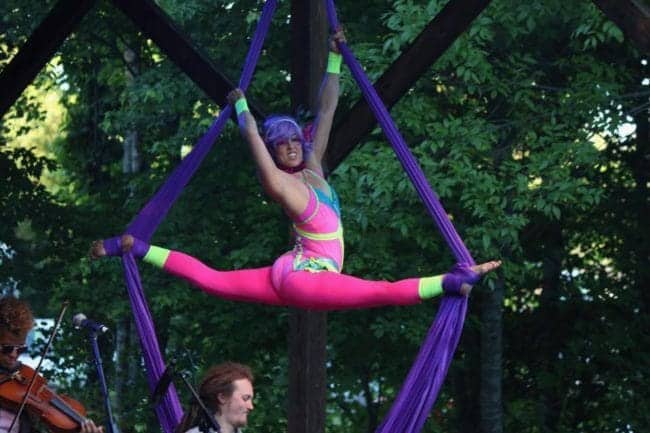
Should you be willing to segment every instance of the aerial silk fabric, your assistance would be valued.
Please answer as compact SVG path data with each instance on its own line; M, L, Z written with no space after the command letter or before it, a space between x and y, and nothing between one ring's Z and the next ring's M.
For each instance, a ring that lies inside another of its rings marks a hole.
M466 297L452 295L443 297L438 312L413 365L391 409L377 431L379 433L415 433L421 430L429 414L441 387L460 337L467 309L467 301ZM429 185L422 171L391 118L386 108L360 65L346 44L341 44L339 48L344 59L381 127L413 185L452 251L458 263L474 265L474 261L449 219L437 196ZM329 24L334 32L340 28L333 0L325 0Z
M467 306L465 297L445 296L442 301L438 313L413 366L391 410L377 432L416 432L420 431L440 389L461 333ZM451 248L459 263L475 264L473 260L448 218L437 197L428 184L425 177L357 60L346 45L342 43L341 52L352 73L414 186ZM222 109L219 116L207 132L154 196L135 218L125 231L145 241L149 240L209 151L231 114L231 106ZM156 336L152 318L143 291L137 266L134 258L130 253L122 256L126 282L146 365L150 390L153 391L163 373L165 366ZM265 5L240 78L239 87L246 91L252 77L277 1L268 0ZM171 433L183 414L175 390L172 386L155 410L165 433ZM334 30L339 26L332 0L325 0L330 24Z
M166 181L130 224L125 232L148 242L152 235L212 147L232 113L232 108L228 105L221 112L210 128L197 143L193 150L172 173ZM138 269L133 255L129 253L122 256L125 279L146 366L149 388L152 393L166 368L156 335L152 317L145 298ZM277 0L267 0L265 4L243 68L238 87L246 90L252 78L270 22L277 5ZM182 416L182 410L175 388L171 385L166 394L155 409L162 428L167 433L172 433Z

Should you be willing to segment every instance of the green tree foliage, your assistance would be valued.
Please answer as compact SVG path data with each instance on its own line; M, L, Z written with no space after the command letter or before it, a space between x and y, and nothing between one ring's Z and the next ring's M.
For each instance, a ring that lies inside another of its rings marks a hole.
M494 366L503 385L499 408L505 431L540 432L642 431L648 428L647 362L648 296L648 230L642 225L648 210L648 115L645 63L631 42L589 2L495 0L391 111L476 261L503 257L504 268L476 290L459 350L425 432L493 430L480 415L481 364L495 362L481 351L481 334L493 325L484 317L503 317L503 363ZM109 2L102 0L61 48L59 72L39 75L36 88L60 87L66 115L50 159L6 144L45 119L38 101L23 95L3 120L0 168L8 181L0 184L2 260L0 282L13 281L38 308L53 315L62 299L71 299L73 309L106 322L114 331L101 341L120 426L125 431L156 431L128 302L117 260L91 262L83 257L91 240L120 233L181 158L181 146L191 146L206 129L219 109ZM233 359L251 363L257 373L257 401L251 431L286 431L286 310L217 300L142 265L145 289L163 348L168 356L175 354L193 376L219 360ZM346 272L369 278L392 279L443 272L453 260L379 131L374 131L330 177L342 198L346 236ZM231 124L152 240L156 243L188 252L221 269L261 266L288 248L287 223L280 210L263 195L244 144ZM388 410L436 311L435 301L423 306L334 313L329 316L329 381L328 432L373 432ZM447 2L411 0L359 2L338 1L350 44L371 77L378 77ZM234 82L261 8L258 1L159 1L160 5ZM289 88L290 34L288 1L281 3L249 94L266 112L287 112ZM59 364L53 373L101 419L101 403L84 338L66 329L56 351ZM6 1L2 5L1 62L5 65L53 3ZM121 172L122 143L129 131L137 131L143 167L136 175ZM360 95L348 73L344 72L340 117ZM59 183L48 191L39 182L43 169L56 167ZM7 126L9 117L26 118L28 127L16 132ZM621 135L620 127L627 122L636 126L635 135ZM126 49L136 53L135 64L123 60ZM80 365L73 379L64 367Z
M47 154L53 139L42 131L38 131L38 125L46 119L45 95L53 88L52 74L46 73L41 75L0 120L0 171L2 178L0 186L0 288L3 293L19 292L33 299L35 306L42 308L47 305L47 297L40 297L36 295L47 290L62 276L65 264L70 262L67 245L70 236L69 227L74 217L68 208L48 191L42 182L46 174L54 169L56 162ZM3 23L0 35L0 68L8 63L34 27L33 20L40 21L47 12L47 5L39 5L31 9L18 2L9 1L3 4ZM20 146L16 145L24 137L28 138ZM57 131L53 126L48 132ZM51 254L57 250L61 254Z

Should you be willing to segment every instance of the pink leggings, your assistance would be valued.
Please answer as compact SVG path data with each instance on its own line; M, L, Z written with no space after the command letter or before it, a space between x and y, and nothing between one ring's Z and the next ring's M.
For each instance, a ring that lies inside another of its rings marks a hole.
M176 251L171 251L162 268L167 272L187 280L207 293L226 299L320 310L352 309L393 305L409 305L421 302L418 289L420 278L412 278L394 282L365 280L348 275L328 271L314 272L300 270L292 271L293 255L289 252L278 258L274 265L262 268L227 271L216 271L192 256Z

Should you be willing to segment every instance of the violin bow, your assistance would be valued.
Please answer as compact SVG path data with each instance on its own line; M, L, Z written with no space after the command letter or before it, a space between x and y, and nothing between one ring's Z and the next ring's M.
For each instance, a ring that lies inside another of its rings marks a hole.
M48 341L41 354L39 362L31 378L24 396L8 430L6 431L11 432L16 422L20 417L24 409L28 397L33 387L36 378L39 374L43 361L53 342L55 336L62 321L64 315L69 305L69 301L65 300L62 304L61 311L50 335Z

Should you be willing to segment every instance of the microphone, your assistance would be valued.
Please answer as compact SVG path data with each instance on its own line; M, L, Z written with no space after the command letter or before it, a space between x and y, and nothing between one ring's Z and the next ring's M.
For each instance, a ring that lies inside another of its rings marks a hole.
M95 332L102 333L108 332L109 328L102 324L91 320L86 317L83 313L77 313L72 319L75 329L86 328Z

